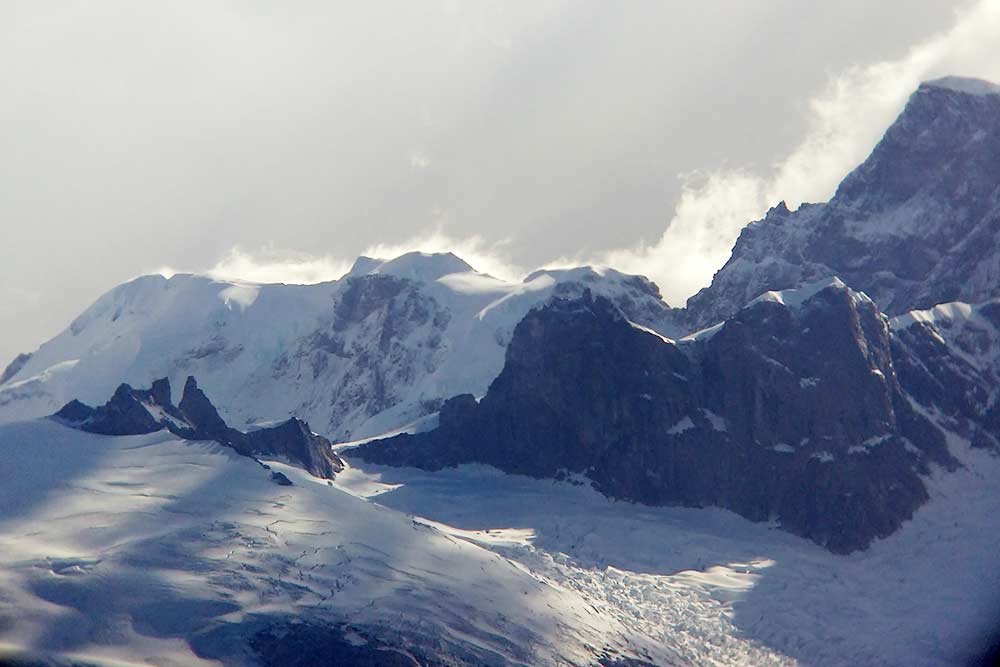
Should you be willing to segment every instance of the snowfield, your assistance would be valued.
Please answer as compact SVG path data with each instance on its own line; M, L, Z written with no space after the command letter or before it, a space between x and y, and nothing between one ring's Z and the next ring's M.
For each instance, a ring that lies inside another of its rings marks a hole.
M717 509L650 508L607 500L577 480L554 482L505 475L487 467L469 466L435 473L370 466L348 468L332 486L288 465L266 462L295 483L289 487L273 484L263 466L213 443L181 441L165 432L114 438L83 433L43 420L0 425L0 653L51 655L101 664L202 665L255 663L247 641L270 623L312 623L339 628L352 644L391 642L413 652L430 647L473 664L594 665L600 656L632 656L660 665L961 665L981 646L1000 603L1000 555L995 538L1000 506L1000 461L955 439L951 446L967 468L934 476L929 484L933 498L899 533L852 557L835 556L802 539Z
M291 487L275 485L263 467L216 444L179 440L165 431L143 436L109 437L82 433L45 421L0 426L0 447L5 464L0 479L0 554L0 643L9 651L52 653L99 663L158 664L200 664L206 655L222 658L226 664L245 664L248 648L232 649L232 632L266 619L347 623L357 638L406 635L408 642L452 644L474 664L589 664L595 660L593 646L623 651L633 642L664 660L670 652L635 635L576 592L547 581L501 555L334 488L294 467L271 464L295 482Z

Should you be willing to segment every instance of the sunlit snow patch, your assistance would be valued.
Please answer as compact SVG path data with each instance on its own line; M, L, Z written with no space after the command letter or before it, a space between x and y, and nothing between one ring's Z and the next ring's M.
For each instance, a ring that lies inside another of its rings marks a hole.
M246 283L231 283L229 286L219 292L219 297L228 307L232 308L232 304L235 304L244 310L250 307L256 300L259 294L260 286Z

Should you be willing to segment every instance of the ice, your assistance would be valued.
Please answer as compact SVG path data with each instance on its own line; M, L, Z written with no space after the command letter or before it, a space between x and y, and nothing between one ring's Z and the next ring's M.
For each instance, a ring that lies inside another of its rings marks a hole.
M1000 554L993 546L1000 493L993 482L1000 473L1000 459L954 438L953 448L966 467L955 472L935 470L927 481L931 500L896 533L851 556L838 556L766 524L754 524L724 510L644 507L608 500L589 487L509 475L484 466L464 466L435 473L367 465L355 468L337 484L376 495L377 502L487 542L492 529L496 548L533 572L606 603L621 622L670 646L689 664L762 665L870 665L919 667L966 663L982 646L1000 607ZM376 492L379 483L392 488Z

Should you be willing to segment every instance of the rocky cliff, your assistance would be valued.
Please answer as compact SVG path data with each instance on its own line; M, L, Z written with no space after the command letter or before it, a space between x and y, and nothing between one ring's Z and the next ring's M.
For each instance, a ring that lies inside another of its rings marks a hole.
M832 200L824 204L805 204L790 212L783 202L772 208L764 219L747 225L738 239L728 262L716 274L711 284L688 301L687 317L693 329L718 322L764 291L786 289L837 274L852 288L868 293L885 313L892 315L954 301L977 303L1000 296L1000 143L1000 87L980 81L952 77L922 84L865 162L844 178Z
M836 552L850 552L894 531L928 497L920 476L932 465L955 466L940 430L911 403L897 376L893 338L886 318L869 298L833 279L792 291L766 294L712 330L675 342L634 325L606 299L590 297L559 301L530 313L518 326L507 352L506 365L481 402L461 395L444 404L437 430L367 443L350 454L371 462L435 469L467 462L483 462L509 472L541 477L584 474L609 496L650 504L717 505L757 521L776 520L782 528L811 539Z
M121 384L107 403L95 408L74 399L51 417L64 424L84 431L107 435L138 435L165 429L183 438L194 440L213 440L233 448L242 455L254 457L261 455L284 458L303 467L316 476L331 479L344 468L343 462L333 451L329 441L313 433L306 422L293 418L275 426L244 433L228 426L193 377L188 376L179 405L173 405L169 380L165 378L154 381L150 390L135 389L126 384Z

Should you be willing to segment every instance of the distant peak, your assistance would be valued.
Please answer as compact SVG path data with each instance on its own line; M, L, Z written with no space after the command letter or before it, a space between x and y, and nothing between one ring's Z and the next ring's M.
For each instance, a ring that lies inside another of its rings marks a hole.
M523 283L529 283L543 276L549 276L557 282L567 282L571 281L588 282L595 282L607 272L607 269L603 267L596 267L589 265L583 265L581 266L550 268L545 268L539 269L531 273L523 279Z
M451 252L439 253L426 253L413 251L388 260L376 259L362 256L357 259L348 276L380 274L421 281L434 281L446 275L474 271L473 267Z
M828 289L848 292L856 302L863 301L868 302L872 301L866 294L851 289L836 275L810 283L804 284L798 287L777 291L769 291L765 292L748 303L744 308L749 308L761 302L771 302L780 304L793 309L797 309L818 294Z
M785 201L786 200L781 200L778 204L770 208L767 212L765 218L779 218L788 216L790 212Z
M157 404L162 405L169 405L172 403L171 396L171 386L167 377L153 381L150 392L152 397Z
M350 276L366 275L377 269L379 265L383 264L386 261L382 259L378 259L362 255L357 258L351 268L348 274Z
M1000 95L1000 85L982 79L954 76L948 76L921 83L921 89L935 88L948 90L976 96Z

